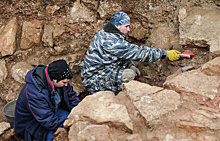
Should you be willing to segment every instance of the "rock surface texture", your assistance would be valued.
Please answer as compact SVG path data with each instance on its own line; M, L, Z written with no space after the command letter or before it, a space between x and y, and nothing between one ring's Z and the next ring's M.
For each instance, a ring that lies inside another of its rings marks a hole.
M54 135L55 141L151 141L212 141L219 140L220 122L220 42L220 0L177 0L171 1L165 0L161 1L143 0L136 1L132 0L121 1L107 0L61 0L42 1L36 0L0 0L0 109L3 109L6 103L16 99L25 82L24 78L27 72L34 67L39 64L47 65L51 62L58 59L65 59L70 66L73 72L73 78L70 82L73 86L82 101L77 107L72 110L64 125L64 128L59 128ZM134 44L160 48L167 50L174 49L178 50L182 52L185 50L192 51L195 55L190 58L180 58L178 61L172 62L165 59L152 63L145 62L143 63L134 61L135 65L139 68L141 74L151 77L151 79L142 78L138 78L128 83L124 83L121 92L116 96L111 92L106 92L102 91L90 96L81 83L80 73L83 60L88 47L92 39L97 32L102 29L105 24L109 22L111 15L118 11L124 11L130 16L131 20L130 31L126 38L130 42ZM5 141L20 141L14 134L14 129L10 128L2 111L0 111L0 140ZM182 72L179 64L186 66L191 65L195 69Z

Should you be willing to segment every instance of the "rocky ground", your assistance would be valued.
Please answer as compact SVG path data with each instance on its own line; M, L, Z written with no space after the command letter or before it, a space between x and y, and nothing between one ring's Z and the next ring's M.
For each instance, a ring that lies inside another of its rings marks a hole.
M143 45L165 49L176 49L180 51L189 50L196 54L189 59L182 57L179 61L171 62L166 59L154 63L138 62L134 62L140 70L142 74L150 77L153 79L140 78L136 78L136 83L140 82L150 85L173 90L180 95L186 95L175 100L185 104L176 104L186 108L181 108L176 112L172 113L173 118L169 120L174 122L176 126L165 126L171 131L180 127L186 128L191 131L195 129L201 130L209 128L216 131L210 133L210 140L216 137L215 134L220 129L212 124L205 124L203 128L198 122L182 123L193 119L177 119L183 113L189 113L196 110L188 107L195 104L184 99L191 99L191 94L197 94L192 96L197 102L197 113L209 106L208 112L213 111L218 114L218 106L219 102L218 95L220 86L216 85L218 94L211 92L203 90L204 87L210 88L215 84L211 81L208 81L207 86L197 81L191 84L190 82L198 77L207 80L214 79L206 76L220 76L219 70L220 42L219 34L220 29L219 12L220 0L193 0L155 1L146 0L134 1L135 0L122 1L104 0L106 1L78 0L74 1L66 0L52 0L48 1L44 0L2 0L0 3L0 65L0 88L1 92L0 101L0 109L8 102L16 99L24 83L24 77L28 70L39 64L47 65L52 61L59 59L66 59L74 73L74 78L71 82L82 100L87 93L81 83L80 74L80 68L86 51L93 37L109 20L112 14L119 10L125 11L131 18L131 30L127 37L128 41L139 45ZM134 110L139 116L138 121L131 119L132 123L137 123L132 130L130 125L126 125L126 132L116 129L125 137L128 133L132 134L131 139L138 137L145 139L153 140L154 138L159 140L180 139L183 135L178 132L174 135L164 133L164 138L159 138L157 132L161 129L163 124L168 118L162 118L158 120L148 121L147 115L141 111L132 98L128 98L132 101L133 108L138 110ZM194 69L205 74L205 76L198 72L199 76L188 74L191 78L185 80L186 83L175 82L179 79L186 78L187 74L182 77L179 64L186 65L192 65ZM13 134L13 129L9 130L4 114L0 111L0 120L2 129L7 129L2 131L5 140L16 140ZM190 132L190 140L202 140L202 136L197 132ZM197 83L203 86L196 85L197 89L202 89L200 92L188 87ZM142 128L143 131L152 130L147 136L137 131ZM219 117L215 116L205 122L210 122L218 121ZM203 118L201 115L194 114L187 117ZM112 131L115 127L103 125L105 129L111 128ZM172 83L167 81L172 79L176 80ZM158 119L154 112L155 117L150 117L153 119ZM143 108L147 103L142 103ZM159 116L164 116L163 111ZM211 116L205 112L205 116ZM67 133L61 129L61 133ZM69 131L70 125L66 127ZM169 102L162 105L169 105ZM136 93L137 97L141 93ZM154 108L160 106L156 104ZM158 130L154 130L155 125ZM128 92L125 95L129 97ZM215 82L219 82L218 78ZM206 107L199 107L202 105ZM135 88L131 87L131 90Z

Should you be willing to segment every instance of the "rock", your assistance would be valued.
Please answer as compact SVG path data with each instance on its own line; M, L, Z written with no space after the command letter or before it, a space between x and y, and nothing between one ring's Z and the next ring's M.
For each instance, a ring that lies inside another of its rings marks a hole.
M85 53L87 50L87 46L85 45L86 44L78 40L71 40L70 42L66 42L61 45L59 45L54 47L54 51L50 53L55 55L58 54L62 53L65 54L63 53L68 54L70 53L75 54L76 52L78 53L82 53L80 52Z
M42 29L42 24L41 22L37 20L32 20L34 21L25 21L23 24L22 29L22 33L20 47L22 49L28 49L33 47L34 46L38 46L40 42L41 33Z
M44 25L44 32L42 38L42 39L44 46L46 46L53 47L54 43L54 38L57 38L62 35L65 31L64 27L60 26L56 24L49 23L48 25L48 23Z
M185 72L169 80L164 83L164 87L178 91L180 93L190 93L195 95L199 95L208 97L213 100L216 95L219 95L219 88L220 78L215 76L210 76L206 75L200 71L196 70L192 70L192 71Z
M42 37L42 40L44 44L44 46L48 46L53 47L53 32L54 28L53 25L49 24L46 24L44 27L44 33Z
M138 134L134 134L132 135L131 135L127 137L127 141L142 141L142 140Z
M102 92L102 91L95 94L85 97L82 102L78 103L80 104L74 108L71 112L64 124L64 127L68 125L69 126L74 115L77 115L86 117L96 122L97 123L111 123L115 128L119 128L129 132L133 130L133 125L127 111L125 106L117 103L117 100L113 92Z
M187 12L185 7L181 7L179 10L179 15L178 16L179 22L182 22L187 16Z
M7 25L2 29L1 28L0 35L0 52L2 56L11 55L15 52L16 48L16 36L18 28L18 25L17 20L18 19L15 18L11 19Z
M206 63L202 66L201 71L207 75L212 76L216 76L214 75L219 76L220 76L220 57L218 57Z
M46 12L50 13L51 14L55 14L53 13L60 9L60 6L55 5L51 6L49 4L46 8Z
M13 67L12 65L11 74L14 79L15 80L20 83L24 84L25 82L25 77L28 71L31 71L29 70L33 69L33 67L25 62L20 62L16 63Z
M55 24L54 27L53 34L53 38L56 38L60 36L65 32L65 28L64 27L57 24Z
M111 129L106 125L94 125L80 126L79 124L81 123L77 124L78 126L73 126L70 128L69 137L68 135L69 140L73 140L88 141L112 141ZM78 135L75 135L71 132L74 132L74 130L80 131L76 133ZM81 127L80 130L77 128Z
M71 68L72 65L80 65L82 63L83 57L81 54L67 54L66 56L58 57L54 56L56 57L50 57L49 59L50 61L48 62L52 62L56 60L63 59L67 61L67 63L69 63ZM73 72L76 70L72 70Z
M130 27L130 31L131 30L128 34L128 35L137 39L138 40L145 39L143 38L147 37L148 31L149 33L148 29L143 28L140 23L136 22L137 23L132 23Z
M96 10L98 9L99 1L89 0L82 0L81 2L85 4L83 5L86 5L89 9Z
M83 22L92 22L96 20L96 16L95 16L96 14L85 6L83 3L80 3L80 0L78 0L73 4L75 5L71 8L70 15L70 23Z
M152 33L151 33L149 41L150 40L152 42L152 46L155 47L160 48L166 50L170 50L173 46L173 48L177 49L178 45L178 37L174 35L176 34L174 33L177 33L177 31L175 31L175 28L162 26L157 27Z
M0 125L0 135L2 135L6 130L10 129L10 124L6 122L1 122Z
M122 10L122 6L120 4L113 1L100 1L99 8L98 6L98 11L100 15L101 18L107 17L111 17L115 12Z
M162 116L165 114L169 113L169 112L177 110L179 105L181 105L180 98L179 94L174 91L170 90L163 90L163 89L159 87L151 86L147 84L135 81L131 81L128 83L124 83L123 85L123 89L129 97L135 106L141 114L145 119L145 120L149 122Z
M63 128L58 128L56 132L55 132L53 137L53 141L68 141L68 132Z
M1 141L24 141L21 139L19 139L15 137L14 132L14 128L11 129L6 131L5 130L4 135L3 133L0 137Z
M215 7L216 6L210 5L206 5L203 7L194 7L186 9L187 13L185 18L180 22L180 26L179 30L180 34L180 44L185 45L191 45L199 47L208 47L210 48L210 52L213 57L215 56L219 56L220 54L220 27L217 25L220 25L220 10Z
M6 78L8 74L6 66L5 61L4 59L0 59L0 83L2 83Z

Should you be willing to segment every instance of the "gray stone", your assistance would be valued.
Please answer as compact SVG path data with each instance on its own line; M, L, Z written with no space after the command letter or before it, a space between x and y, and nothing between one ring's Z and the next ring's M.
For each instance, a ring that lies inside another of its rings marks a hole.
M182 22L187 16L186 8L185 7L181 7L179 10L179 15L178 16L179 22Z

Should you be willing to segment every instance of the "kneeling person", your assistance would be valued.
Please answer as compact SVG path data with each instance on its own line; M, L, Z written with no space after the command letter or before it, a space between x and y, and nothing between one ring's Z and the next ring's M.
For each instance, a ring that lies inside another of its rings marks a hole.
M35 67L30 71L27 74L25 78L26 83L23 87L21 91L17 100L15 111L15 135L20 138L24 139L26 141L46 141L53 141L53 135L58 128L63 126L64 121L66 120L72 108L78 105L80 101L77 95L72 86L69 82L73 77L72 72L65 60L58 60L49 64L49 66L39 65Z

